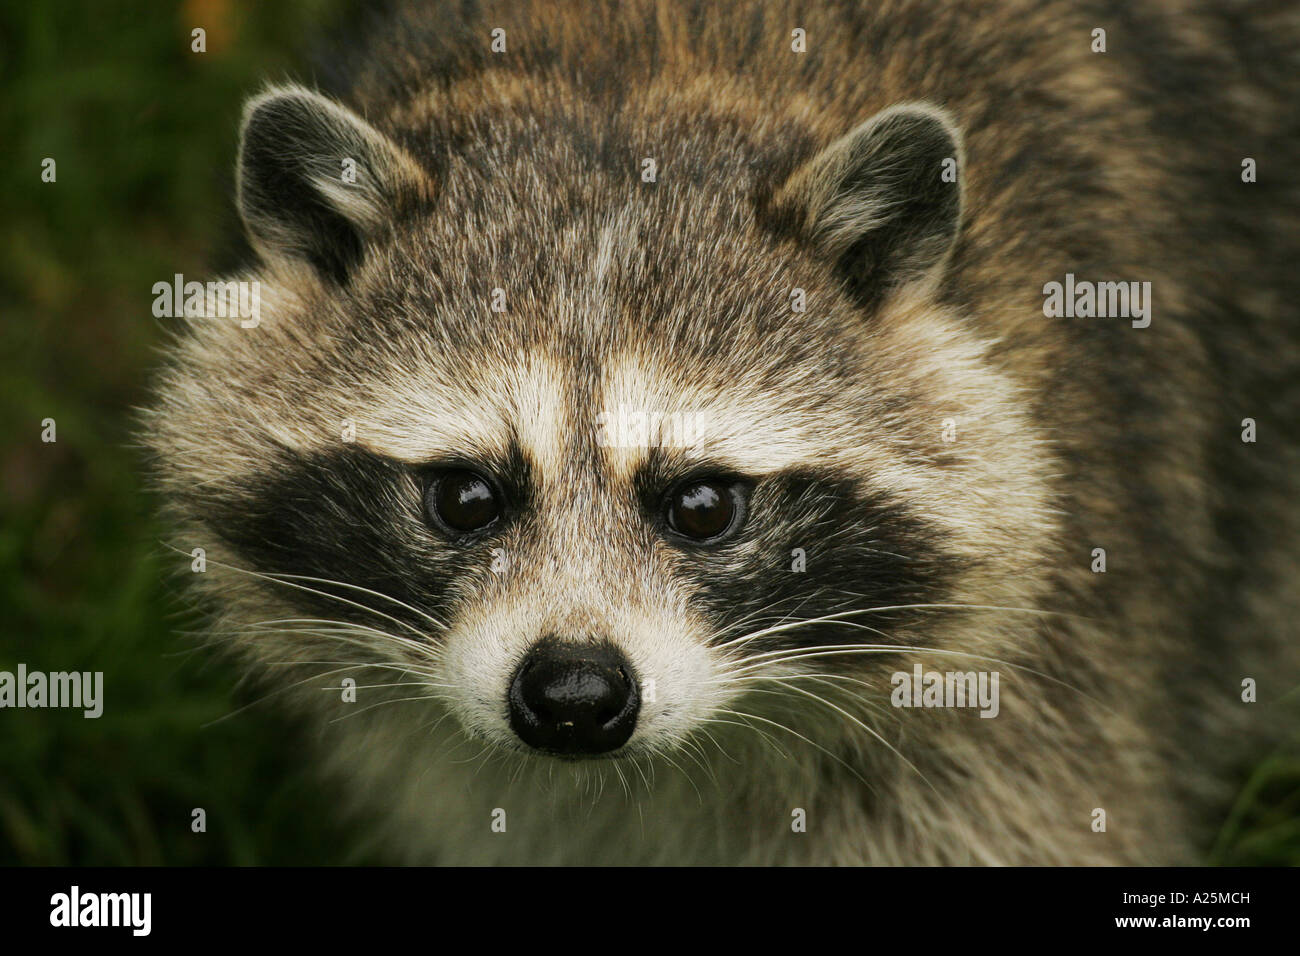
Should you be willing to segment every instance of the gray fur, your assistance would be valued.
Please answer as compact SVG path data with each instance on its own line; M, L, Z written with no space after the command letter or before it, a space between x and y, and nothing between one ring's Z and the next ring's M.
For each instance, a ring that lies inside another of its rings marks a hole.
M247 111L239 204L259 257L236 277L263 284L259 326L199 319L175 343L144 426L181 551L205 547L210 568L194 582L217 612L222 642L322 721L324 757L399 858L423 862L1194 863L1231 783L1230 766L1292 724L1277 700L1294 686L1297 545L1296 190L1295 72L1240 63L1219 49L1215 5L1171 3L1146 10L1011 2L976 11L926 3L694 6L635 0L597 17L540 0L484 7L452 31L440 5L419 5L363 43L336 100L293 87L256 98ZM525 752L503 721L505 680L533 640L552 634L617 642L658 689L624 755L577 765ZM518 515L495 536L466 545L441 538L419 515L422 469L449 459L527 475ZM679 548L658 531L646 494L701 465L752 481L749 533L714 552ZM1154 283L1154 323L1044 317L1041 287L1065 274ZM892 673L997 668L1004 688L1000 716L890 707ZM689 449L614 449L598 442L597 415L622 405L663 413L704 411L707 427ZM1271 37L1300 35L1296 16L1260 13L1244 31L1276 63ZM954 185L915 174L950 142L961 176ZM276 141L265 108L292 105L281 154L247 145ZM355 188L328 181L341 155L361 156ZM308 192L266 189L265 160ZM410 682L339 701L344 677L363 685ZM1113 53L1092 54L1088 29L1108 23ZM1261 182L1240 183L1241 152L1259 159ZM1259 680L1260 704L1241 703L1244 677ZM809 52L790 51L792 27L807 28ZM1240 441L1243 417L1259 421L1259 442ZM321 220L356 253L335 255ZM1107 549L1107 573L1091 571L1093 548ZM506 28L507 52L489 50L496 26Z

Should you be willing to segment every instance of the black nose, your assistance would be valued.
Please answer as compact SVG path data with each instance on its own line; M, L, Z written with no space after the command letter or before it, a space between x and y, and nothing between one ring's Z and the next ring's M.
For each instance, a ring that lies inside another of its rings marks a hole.
M512 678L508 697L511 726L524 742L536 749L563 755L593 755L612 751L622 746L631 737L639 709L639 696L631 668L623 656L609 644L589 645L546 640L533 647Z

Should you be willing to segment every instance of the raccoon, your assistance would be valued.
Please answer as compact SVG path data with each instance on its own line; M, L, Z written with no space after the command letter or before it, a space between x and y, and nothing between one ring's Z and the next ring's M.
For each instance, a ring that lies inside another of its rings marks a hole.
M237 204L253 254L229 278L259 286L258 322L192 317L174 338L142 426L182 567L202 547L207 569L192 584L214 613L213 640L321 725L321 761L395 861L445 864L1195 864L1242 760L1295 725L1277 701L1294 686L1297 607L1297 189L1300 14L1283 4L1064 2L585 3L402 4L352 31L320 88L275 84L246 103L237 163ZM1048 303L1068 283L1080 306L1057 315Z

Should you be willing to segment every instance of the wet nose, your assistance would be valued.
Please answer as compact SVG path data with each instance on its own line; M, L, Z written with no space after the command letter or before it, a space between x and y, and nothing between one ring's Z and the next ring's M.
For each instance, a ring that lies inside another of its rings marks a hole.
M640 702L631 667L621 653L610 644L580 644L547 640L536 645L522 661L511 682L508 696L510 723L517 735L529 746L545 752L575 756L594 755L616 750L629 740L636 722Z

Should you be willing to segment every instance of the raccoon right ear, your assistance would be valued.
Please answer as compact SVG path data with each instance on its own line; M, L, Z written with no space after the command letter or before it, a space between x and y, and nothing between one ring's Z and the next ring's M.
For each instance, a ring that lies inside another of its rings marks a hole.
M832 257L849 291L865 305L874 306L896 287L938 276L959 232L962 208L962 144L960 131L947 112L925 103L906 103L885 109L830 145L796 171L776 195L776 206L792 215L800 230L824 254Z
M284 86L254 97L245 105L237 169L237 202L253 246L265 257L284 257L308 262L323 275L342 284L361 259L367 242L382 233L402 210L432 194L432 182L407 151L350 110L301 86Z

